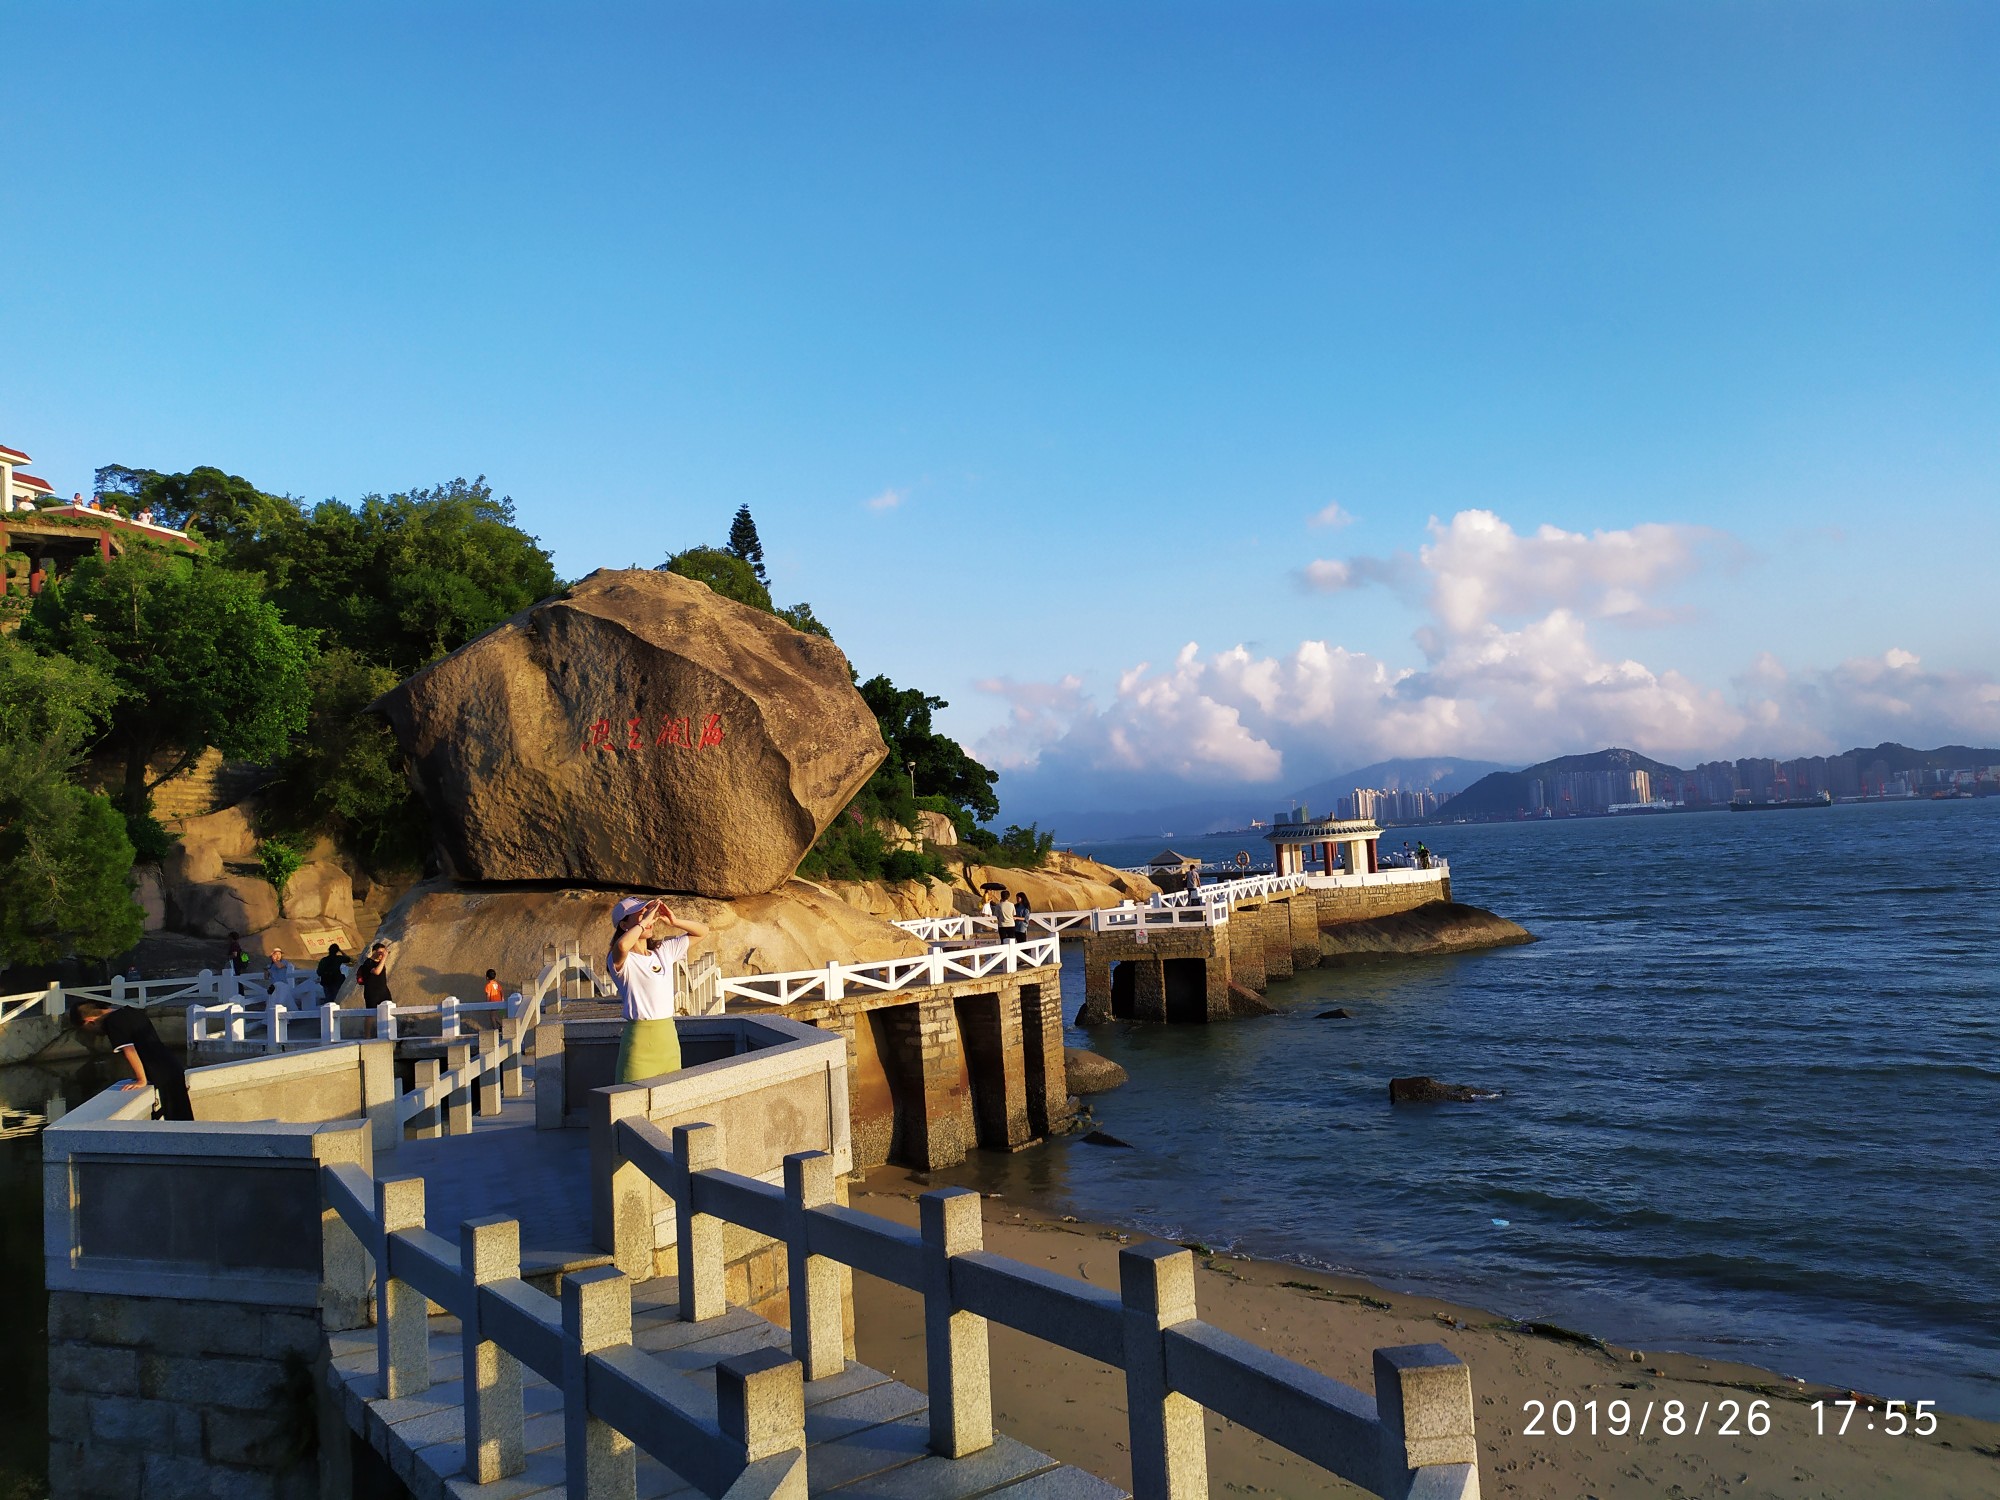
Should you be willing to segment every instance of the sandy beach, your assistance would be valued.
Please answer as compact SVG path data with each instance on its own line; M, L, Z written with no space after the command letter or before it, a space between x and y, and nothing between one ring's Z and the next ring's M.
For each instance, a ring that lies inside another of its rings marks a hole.
M1756 1367L1572 1341L1556 1335L1524 1333L1494 1314L1275 1263L1200 1254L1199 1304L1204 1320L1353 1385L1371 1389L1370 1353L1375 1347L1437 1341L1470 1364L1480 1440L1482 1492L1489 1497L1777 1497L1846 1500L1888 1496L1988 1499L2000 1494L2000 1424L1942 1413L1932 1436L1889 1436L1858 1414L1838 1437L1839 1409L1829 1411L1826 1436L1817 1435L1813 1402L1860 1394L1805 1384ZM1011 1435L1129 1488L1122 1378L1117 1372L997 1326L991 1332L996 1423ZM1117 1250L1147 1237L1065 1218L1016 1202L990 1197L983 1204L988 1249L1115 1288ZM1210 1418L1209 1463L1213 1494L1298 1497L1353 1495L1357 1491L1233 1424ZM920 1301L912 1293L857 1275L858 1358L919 1387L924 1379ZM1706 1430L1700 1435L1610 1436L1605 1411L1618 1400L1661 1411L1670 1400L1684 1403L1690 1427L1706 1402ZM924 1185L904 1170L884 1167L853 1186L853 1205L910 1224ZM1555 1436L1548 1415L1534 1432L1531 1402L1597 1402L1599 1433L1590 1436L1584 1414L1570 1436ZM1769 1402L1765 1435L1716 1436L1724 1402Z

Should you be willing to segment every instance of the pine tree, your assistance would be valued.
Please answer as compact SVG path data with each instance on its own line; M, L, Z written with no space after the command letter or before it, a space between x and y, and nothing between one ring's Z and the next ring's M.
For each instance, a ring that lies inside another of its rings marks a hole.
M727 550L732 555L749 564L759 582L768 587L769 580L764 561L764 553L758 533L748 505L744 503L737 512L730 527Z

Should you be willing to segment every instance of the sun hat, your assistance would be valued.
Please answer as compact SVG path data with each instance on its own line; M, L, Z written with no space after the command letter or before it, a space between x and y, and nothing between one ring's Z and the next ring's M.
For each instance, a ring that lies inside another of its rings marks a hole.
M629 918L635 915L650 904L651 898L627 897L618 901L612 910L611 917L615 925L621 925Z

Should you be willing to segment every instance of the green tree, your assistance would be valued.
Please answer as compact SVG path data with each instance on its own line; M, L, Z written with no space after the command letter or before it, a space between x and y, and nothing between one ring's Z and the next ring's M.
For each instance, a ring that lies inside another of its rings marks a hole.
M831 630L815 616L810 604L802 601L796 604L777 609L775 613L793 628L803 633L822 637L829 640L833 639Z
M890 752L888 764L907 782L913 779L916 797L941 796L985 822L998 814L999 806L993 787L999 777L968 754L957 742L933 730L931 713L949 706L945 700L911 689L899 689L885 676L879 675L860 684L859 692L875 715Z
M368 704L397 683L397 673L340 647L323 654L312 670L312 702L306 731L282 761L266 793L267 816L275 827L301 840L321 832L334 837L376 871L422 867L429 825L423 805L410 789L393 733L383 719L367 712Z
M72 955L102 959L132 948L143 934L143 915L128 887L133 854L123 818L106 797L87 792L58 775L43 772L0 788L0 956L15 963L44 965Z
M716 594L768 613L775 613L769 592L750 564L730 551L706 547L695 547L671 556L663 566L664 571L705 584Z
M133 852L120 818L107 799L87 793L68 779L82 745L96 735L119 695L115 682L98 668L0 636L0 959L39 965L76 953L101 958L133 946L144 923L127 887Z
M749 565L756 579L768 589L770 581L765 567L764 552L754 520L747 503L740 506L732 521L726 550L732 555Z
M59 654L41 652L14 636L0 636L0 746L17 747L65 770L79 748L98 734L120 692L108 673Z
M355 507L330 499L252 551L271 581L272 595L290 621L319 631L328 644L341 646L404 677L561 588L548 552L516 525L512 499L496 497L483 477L390 496L368 495Z
M299 523L301 513L295 500L263 492L248 480L206 465L178 475L114 465L96 470L95 491L99 496L118 497L132 510L150 506L164 524L196 531L232 559L254 564L258 554Z
M274 761L305 723L313 642L308 634L288 625L265 596L259 577L176 556L136 549L122 557L84 560L64 581L44 591L21 626L26 643L60 652L110 677L120 691L105 742L119 750L125 762L124 805L128 814L144 814L153 788L188 765L210 744L232 758ZM160 775L150 775L151 762L164 754L173 758Z
M286 915L286 897L290 880L304 864L304 854L297 846L286 840L278 838L263 838L255 846L261 872L274 889L280 918Z

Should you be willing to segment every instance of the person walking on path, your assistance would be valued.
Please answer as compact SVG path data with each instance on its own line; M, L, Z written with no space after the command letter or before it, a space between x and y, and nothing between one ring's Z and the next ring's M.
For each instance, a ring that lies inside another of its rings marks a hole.
M389 951L386 943L379 941L372 946L367 955L356 968L354 979L362 994L364 1004L371 1008L387 1003L392 1003L392 996L386 973L389 962Z
M270 952L266 973L267 986L275 992L281 984L295 984L299 977L299 970L286 959L282 950L274 949Z
M1188 865L1184 872L1184 887L1190 898L1197 897L1201 887L1201 875L1199 867L1195 865Z
M995 923L995 939L1003 942L1011 939L1015 920L1015 907L1008 891L1001 888L993 902L992 911Z
M1025 891L1015 892L1013 897L1014 913L1014 920L1011 932L1013 940L1017 942L1026 942L1029 935L1029 918L1031 914L1031 907L1028 895Z
M503 988L497 978L497 971L490 968L485 972L484 999L490 1003L500 1003L504 1001Z
M106 1037L131 1070L134 1082L126 1087L153 1087L158 1095L154 1118L194 1120L183 1067L163 1043L145 1013L136 1007L114 1006L101 1000L77 999L69 1005L71 1023L83 1030Z
M1432 868L1432 855L1426 844L1420 841L1416 847L1416 858L1418 867L1426 870Z
M676 1012L676 966L686 958L691 941L707 938L710 929L694 918L677 918L663 900L632 897L621 899L612 910L614 929L606 965L623 1007L625 1020L615 1074L616 1083L638 1082L680 1070L680 1046L674 1019Z
M315 973L322 990L325 1002L333 1002L345 979L346 957L336 941L330 944L326 953L316 966Z

